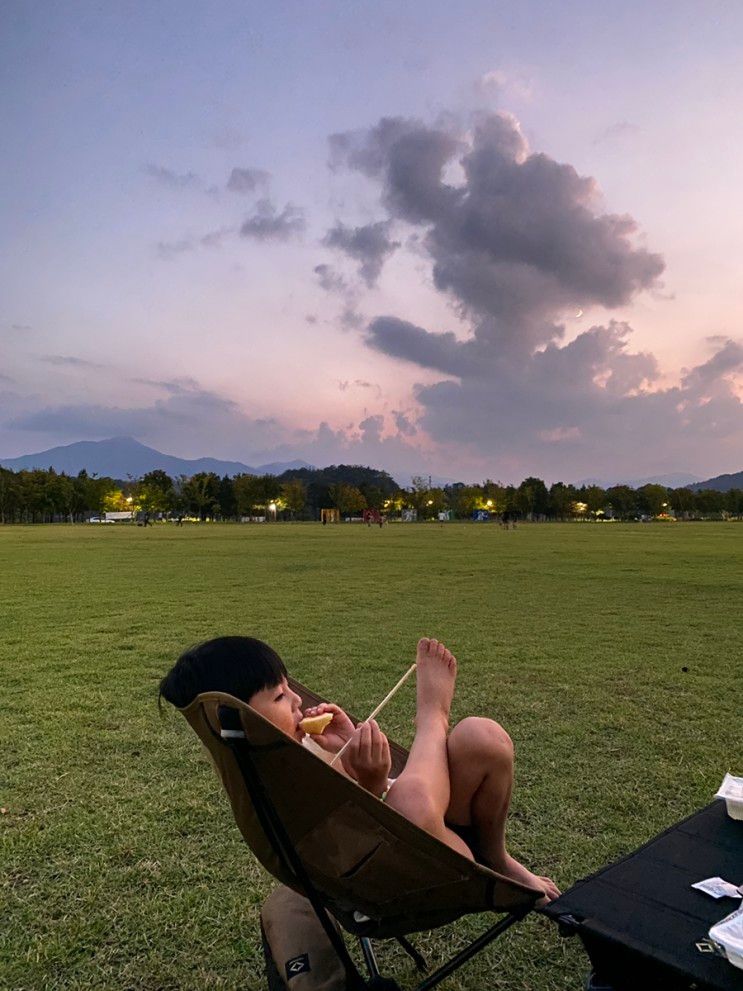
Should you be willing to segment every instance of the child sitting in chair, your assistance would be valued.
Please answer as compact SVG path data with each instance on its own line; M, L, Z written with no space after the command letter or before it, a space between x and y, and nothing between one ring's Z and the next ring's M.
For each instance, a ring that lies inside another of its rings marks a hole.
M348 743L340 759L346 773L401 814L469 859L476 859L509 878L544 891L543 905L560 893L551 879L533 874L506 851L505 830L513 782L513 744L502 726L488 718L468 717L449 730L449 717L456 677L456 660L446 646L434 639L422 638L417 645L416 664L417 700L415 737L404 769L394 782L387 781L391 766L389 744L375 720L355 726L342 709L328 702L301 712L301 698L288 686L286 669L278 654L262 641L247 637L219 637L186 651L160 684L161 696L179 708L189 705L198 694L210 691L225 692L245 702L275 726L301 744L306 736L299 725L302 718L329 713L333 717L323 734L312 738L327 754L337 753Z

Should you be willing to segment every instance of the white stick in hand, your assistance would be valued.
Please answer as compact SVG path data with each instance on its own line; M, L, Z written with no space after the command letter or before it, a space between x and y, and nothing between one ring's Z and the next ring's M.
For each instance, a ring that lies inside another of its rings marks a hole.
M411 666L387 695L372 712L365 722L369 722L376 717L379 713L402 686L416 668L415 662ZM330 766L333 766L347 748L351 741L350 738L338 752L330 762Z

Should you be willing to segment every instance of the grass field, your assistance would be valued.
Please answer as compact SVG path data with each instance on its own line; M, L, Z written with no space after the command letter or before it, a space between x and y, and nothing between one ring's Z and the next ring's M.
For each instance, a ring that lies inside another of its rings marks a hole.
M180 717L158 718L157 682L185 645L224 632L249 632L275 645L296 677L359 714L369 711L409 664L419 635L437 635L460 659L454 717L477 712L501 720L517 743L517 780L509 835L512 852L565 887L709 800L727 769L743 774L740 707L743 528L735 524L641 525L526 525L507 533L493 525L360 527L202 525L182 528L0 527L2 638L0 669L0 987L20 991L62 989L250 989L264 987L256 926L259 908L271 885L241 841L226 802L192 732ZM581 988L586 965L575 941L563 942L544 919L533 916L443 986L450 988L549 991ZM409 743L414 694L407 688L387 711L382 727L401 742ZM433 957L482 928L482 919L416 939ZM414 974L397 951L382 946L379 956L405 987Z

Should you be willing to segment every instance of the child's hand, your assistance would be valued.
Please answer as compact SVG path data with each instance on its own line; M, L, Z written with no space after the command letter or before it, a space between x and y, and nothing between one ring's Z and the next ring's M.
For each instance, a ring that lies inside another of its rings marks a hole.
M339 706L331 703L322 703L318 706L309 708L304 711L304 718L329 713L333 713L333 719L328 725L322 734L313 736L312 741L328 752L337 753L346 742L350 739L354 732L354 726L351 720Z
M386 737L381 731L376 721L372 720L358 725L348 746L341 758L344 767L351 777L355 778L362 787L379 797L386 791L391 764L390 748Z

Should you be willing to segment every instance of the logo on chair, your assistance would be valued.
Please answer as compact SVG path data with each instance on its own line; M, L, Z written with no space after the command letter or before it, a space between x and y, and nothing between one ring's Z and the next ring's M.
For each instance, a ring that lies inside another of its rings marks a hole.
M287 961L285 965L287 981L300 974L310 972L311 969L309 961L309 955L307 953L294 957Z

